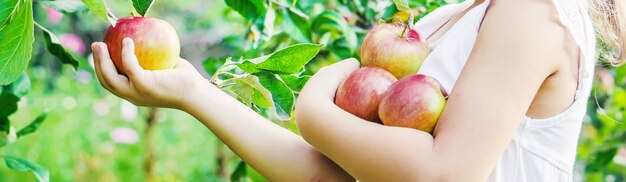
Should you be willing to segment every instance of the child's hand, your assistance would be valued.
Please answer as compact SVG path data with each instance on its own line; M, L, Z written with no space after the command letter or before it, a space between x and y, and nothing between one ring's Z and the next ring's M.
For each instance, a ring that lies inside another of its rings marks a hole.
M112 93L137 105L142 106L165 107L182 109L187 100L192 99L193 95L200 89L200 85L210 85L204 83L206 81L189 62L181 58L175 68L166 70L145 70L139 65L138 60L134 53L134 44L131 38L127 38L123 39L122 58L127 77L118 73L110 57L106 44L100 42L92 44L92 47L96 73L101 85Z
M299 100L305 97L313 97L313 100L320 99L327 99L334 100L335 94L337 89L342 81L346 79L352 72L359 68L360 64L359 61L353 58L351 58L339 62L321 69L307 82L305 86L302 90L299 96Z

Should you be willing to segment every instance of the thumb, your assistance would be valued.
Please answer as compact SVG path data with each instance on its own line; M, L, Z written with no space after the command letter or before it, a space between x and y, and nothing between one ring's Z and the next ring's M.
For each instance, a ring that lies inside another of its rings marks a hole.
M122 55L122 63L124 67L125 70L124 70L126 74L132 82L136 82L140 81L143 76L143 68L139 65L138 60L135 54L135 48L133 40L130 38L124 38L123 40Z
M340 83L354 71L359 68L360 64L357 59L347 59L321 69L308 81L303 90L311 90L318 93L322 94L327 97L332 99L335 95L335 92Z
M327 81L327 82L331 82L337 85L346 78L354 71L360 67L360 65L359 61L353 58L351 58L336 63L332 65L323 68L323 71L321 71L320 76L325 78L323 79Z

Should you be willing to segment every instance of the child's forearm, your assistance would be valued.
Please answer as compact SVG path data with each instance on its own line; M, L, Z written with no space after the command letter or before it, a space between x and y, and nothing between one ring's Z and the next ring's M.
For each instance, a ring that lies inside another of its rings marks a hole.
M272 181L355 181L352 177L334 163L311 146L299 136L266 119L205 80L202 85L188 95L181 109L189 113L199 120L227 145L233 151L245 161L264 176Z

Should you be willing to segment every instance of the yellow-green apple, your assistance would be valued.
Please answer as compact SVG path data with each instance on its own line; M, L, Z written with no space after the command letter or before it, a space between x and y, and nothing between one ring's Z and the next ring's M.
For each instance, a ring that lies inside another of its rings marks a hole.
M429 54L429 49L426 42L422 40L418 32L415 30L401 23L394 23L390 24L384 24L378 25L368 32L363 40L360 50L360 55L363 66L374 66L383 68L391 73L399 79L409 75L416 74L423 62Z
M375 67L362 67L352 73L341 83L336 92L335 101L336 105L348 112L349 112L361 118L366 120L380 123L378 112L379 104L382 97L393 83L397 81L397 80L392 74L381 68Z
M447 94L438 81L431 77L420 74L415 74L401 79L392 85L383 97L379 106L379 115L381 120L384 125L414 128L420 130L431 133L435 126L445 106Z
M138 58L139 64L143 69L150 70L160 70L173 68L178 62L180 50L180 44L178 36L174 28L166 21L154 18L140 17L128 17L117 20L116 26L110 26L107 30L104 37L104 41L108 46L109 53L117 69L120 73L124 73L124 69L121 56L122 48L122 39L129 38L133 39L135 47L135 54Z

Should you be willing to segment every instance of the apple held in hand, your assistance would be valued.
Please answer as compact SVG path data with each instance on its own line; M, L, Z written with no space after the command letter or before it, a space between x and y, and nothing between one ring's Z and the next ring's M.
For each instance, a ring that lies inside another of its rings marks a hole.
M432 133L437 122L445 106L447 93L442 88L438 81L431 77L425 75L417 74L401 79L392 85L387 93L383 97L379 106L379 115L381 120L384 125L414 128L420 130L427 132Z
M395 23L391 24L382 24L375 27L366 35L362 43L360 53L362 65L367 66L374 66L383 68L391 73L399 79L417 73L417 72L429 53L429 48L427 45L421 38L417 31L400 23Z
M349 75L340 85L336 93L335 100L336 105L348 112L349 112L365 120L376 122L380 122L378 111L380 101L389 88L397 79L392 74L381 68L375 67L362 67Z
M129 38L133 39L135 47L135 53L142 68L148 70L160 70L173 68L178 62L180 50L180 45L178 36L174 28L167 22L159 19L143 17L126 17L118 20L115 27L111 26L107 30L104 37L104 42L107 44L110 55L117 69L120 73L124 73L124 68L122 62L122 39Z

